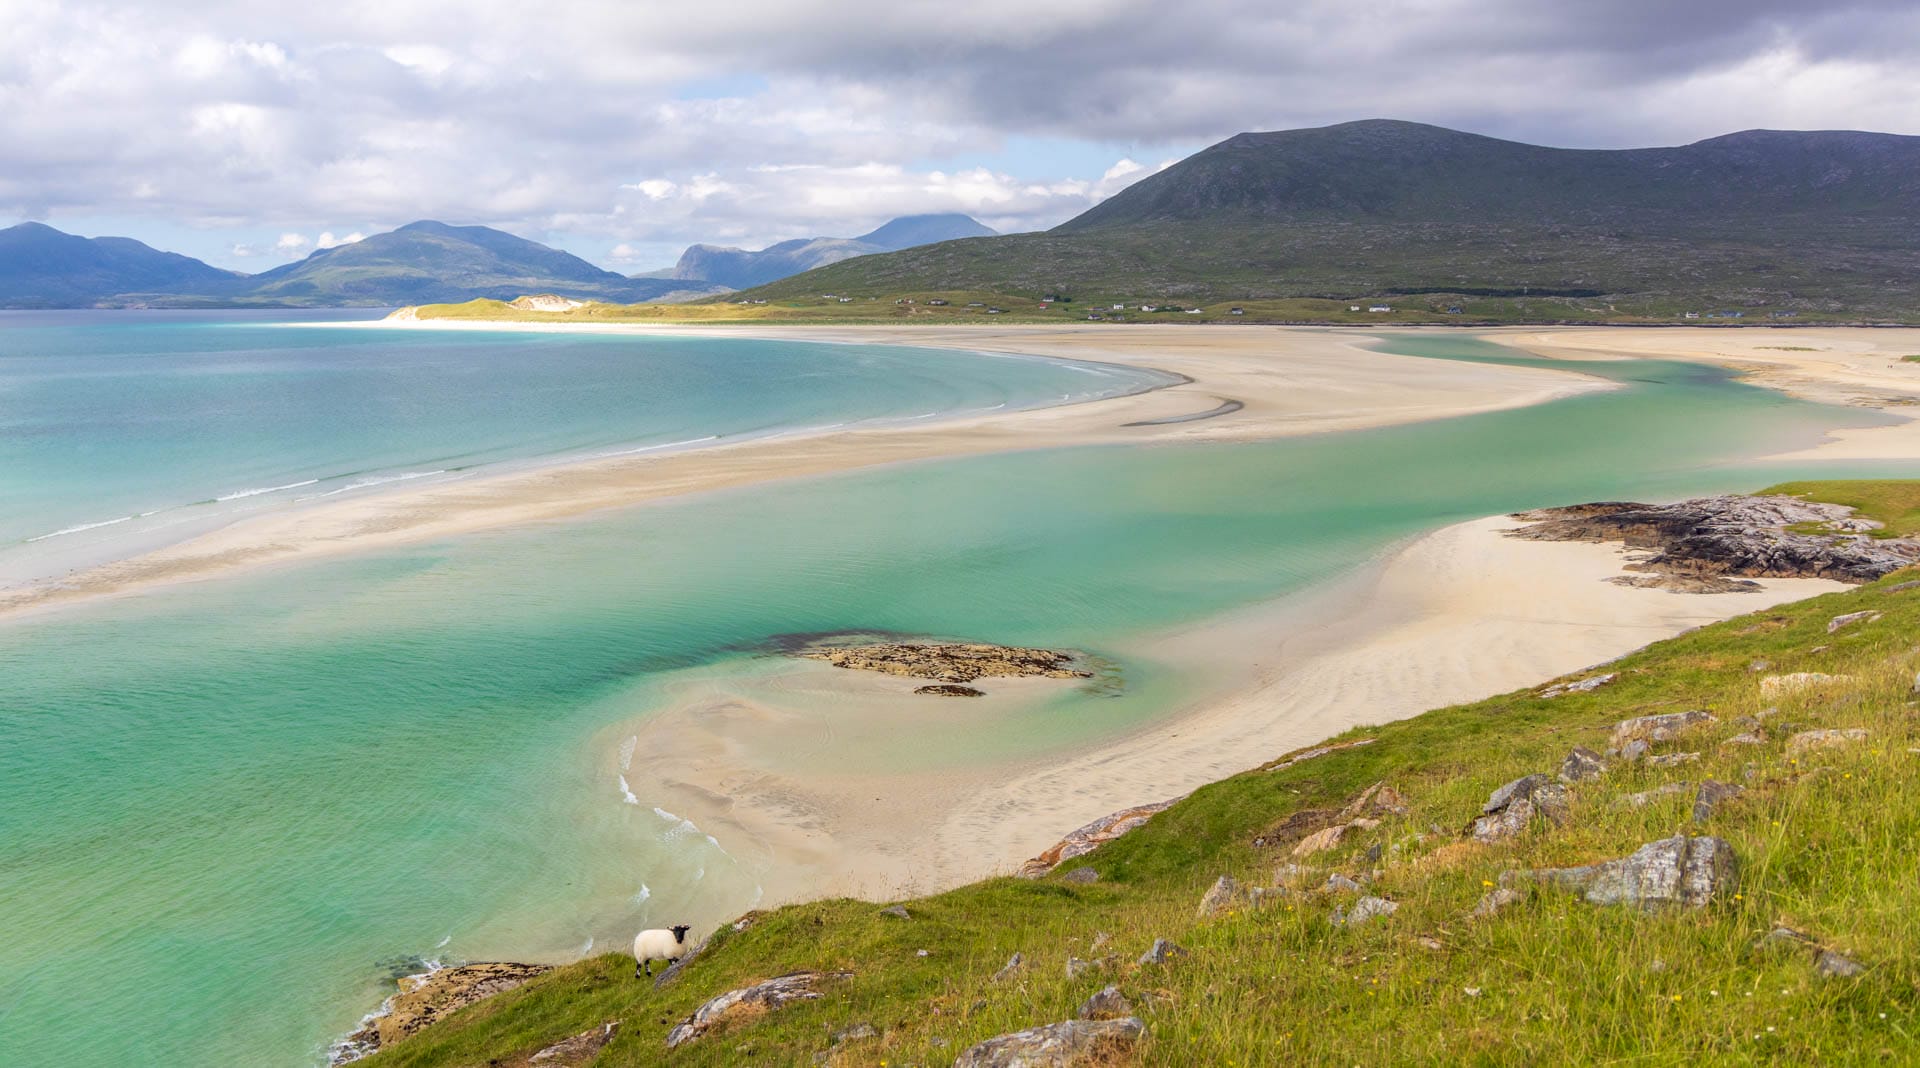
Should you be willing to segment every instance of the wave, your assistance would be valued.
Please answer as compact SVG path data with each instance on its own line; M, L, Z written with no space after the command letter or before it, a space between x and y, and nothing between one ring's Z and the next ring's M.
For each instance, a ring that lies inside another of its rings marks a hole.
M26 539L28 543L37 542L61 536L123 523L139 517L134 515L128 515L108 520L77 525ZM154 514L150 512L142 515L149 515Z
M620 749L620 770L623 772L630 769L632 759L637 743L637 736L628 736L622 743Z
M411 472L371 478L358 481L343 487L318 494L300 498L301 501L320 499L360 489L448 473L445 469L431 471Z
M246 489L214 497L215 502L223 502L250 497L317 484L320 480L316 478L283 485L267 487Z
M623 775L617 775L619 786L625 802L636 806L640 803L638 799L631 791L628 783Z
M719 440L720 435L709 435L699 438L639 447L623 450L619 450L594 454L598 458L603 458L638 454L709 442Z
M636 904L643 904L650 899L651 895L650 887L643 882L640 887L639 891L633 896L632 901Z

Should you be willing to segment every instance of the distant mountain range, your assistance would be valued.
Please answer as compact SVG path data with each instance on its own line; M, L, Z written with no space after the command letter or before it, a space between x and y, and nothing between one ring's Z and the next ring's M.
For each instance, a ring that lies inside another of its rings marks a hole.
M1234 300L1438 293L1493 297L1551 296L1624 302L1646 308L1729 305L1915 311L1920 298L1920 137L1854 132L1747 131L1670 149L1578 150L1539 147L1409 122L1370 120L1322 128L1236 135L1138 183L1051 231L947 242L830 265L753 291L755 297L798 299L821 292L872 296L949 291Z
M791 241L757 253L699 245L689 250L671 277L629 277L601 269L568 253L491 228L420 221L352 243L315 251L303 259L254 275L218 269L194 258L157 250L126 237L81 238L38 223L24 223L0 231L0 307L177 306L379 306L467 301L479 297L508 300L524 294L551 293L576 299L621 303L689 298L774 279L837 260L990 230L964 215L928 215L895 220L860 238ZM700 273L689 264L713 263L711 273Z
M804 238L782 242L757 251L703 244L688 247L668 276L685 281L701 281L737 289L759 285L855 257L900 250L955 239L996 235L995 231L962 213L916 215L897 218L866 234L853 238Z

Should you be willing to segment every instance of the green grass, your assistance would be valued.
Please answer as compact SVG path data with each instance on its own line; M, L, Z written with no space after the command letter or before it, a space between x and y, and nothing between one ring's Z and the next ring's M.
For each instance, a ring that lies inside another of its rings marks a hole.
M1851 506L1860 516L1878 521L1884 526L1873 534L1879 537L1904 537L1920 534L1920 481L1898 480L1814 480L1782 483L1764 490L1763 494L1782 495Z
M808 1064L835 1029L866 1020L883 1036L843 1048L835 1065L948 1064L964 1046L994 1034L1069 1018L1085 996L1112 981L1133 1000L1150 1030L1136 1057L1145 1065L1920 1063L1920 757L1911 684L1920 660L1920 589L1892 590L1911 571L1868 586L1744 616L1651 646L1610 666L1620 680L1593 692L1542 700L1530 689L1342 735L1378 741L1273 772L1251 771L1203 788L1138 830L1038 881L995 878L908 903L913 920L880 916L878 903L839 899L774 909L741 933L724 927L678 982L656 992L619 954L585 960L460 1013L366 1063L375 1066L513 1064L553 1041L618 1018L623 1028L595 1065ZM1695 912L1640 915L1545 891L1489 920L1467 915L1502 870L1609 859L1678 832L1719 834L1731 842L1743 868L1737 893ZM1221 873L1266 886L1285 853L1254 847L1253 837L1294 811L1335 807L1381 779L1403 793L1410 811L1314 859L1323 871L1366 872L1369 846L1383 849L1370 890L1400 903L1398 914L1354 930L1327 921L1342 897L1302 890L1277 907L1200 922L1193 913L1203 891ZM1700 751L1700 763L1671 768L1623 767L1574 788L1573 823L1494 848L1463 843L1459 833L1495 786L1532 771L1552 771L1572 745L1604 749L1609 725L1633 715L1710 708L1721 721L1662 749ZM667 1055L664 1032L709 996L801 967L854 972L820 999L739 1024ZM1698 827L1690 821L1691 794L1624 809L1614 799L1670 781L1743 783L1749 792ZM1804 953L1755 946L1775 924L1793 924L1870 967L1856 980L1821 979ZM1752 665L1764 659L1767 673L1814 671L1851 677L1835 687L1764 701ZM1869 742L1788 759L1782 741L1796 729L1862 726ZM1738 718L1773 705L1764 747L1723 747ZM1175 939L1193 954L1163 968L1133 963L1155 936ZM1835 484L1865 502L1905 501L1920 485ZM1111 968L1069 981L1067 955L1114 957ZM1828 619L1865 608L1884 616L1829 636ZM1015 982L989 978L1017 949L1030 964ZM1069 885L1058 876L1083 865L1101 874L1094 885Z

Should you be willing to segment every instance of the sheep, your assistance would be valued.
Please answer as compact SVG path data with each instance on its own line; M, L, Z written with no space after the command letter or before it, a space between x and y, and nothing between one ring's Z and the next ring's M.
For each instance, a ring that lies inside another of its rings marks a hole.
M685 939L691 925L675 925L668 929L650 929L641 931L634 939L633 954L636 960L636 978L644 974L651 977L651 960L677 961L686 955L691 948Z

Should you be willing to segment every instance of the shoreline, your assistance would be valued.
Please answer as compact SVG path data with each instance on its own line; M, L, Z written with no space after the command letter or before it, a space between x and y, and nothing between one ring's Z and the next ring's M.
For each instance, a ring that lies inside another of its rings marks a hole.
M1222 331L1201 326L1168 325L1123 332L1075 327L782 327L730 334L827 343L885 344L1101 363L1155 371L1185 380L1147 391L1051 407L959 416L918 426L859 428L749 440L686 450L598 458L500 472L251 516L174 544L58 578L0 590L0 616L197 581L256 567L424 542L511 526L569 519L675 496L907 462L1071 446L1239 441L1394 425L1527 406L1612 386L1582 374L1426 359L1376 352L1361 343L1375 336L1282 327ZM397 329L612 333L640 336L701 332L619 324L523 324L378 321L302 326L325 329Z
M1501 535L1518 521L1500 515L1453 525L1418 537L1333 583L1171 632L1141 636L1115 651L1124 656L1182 663L1211 680L1199 695L1129 731L1016 760L887 774L822 771L839 755L857 767L850 740L864 733L923 730L926 715L979 715L984 726L1058 690L1052 679L993 687L998 708L976 699L924 710L901 680L816 666L785 669L782 687L765 687L765 679L707 679L665 709L607 729L601 738L639 737L633 780L659 783L653 802L687 817L757 864L766 907L829 895L892 901L1014 871L1076 827L1125 808L1170 799L1348 730L1536 684L1609 661L1697 626L1846 587L1819 579L1762 579L1763 592L1686 594L1612 584L1630 551L1617 544L1527 541ZM794 737L809 737L808 767L784 763ZM786 745L752 745L768 735L788 737ZM836 710L829 726L817 710L825 702ZM781 706L781 688L804 700Z

